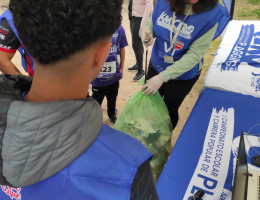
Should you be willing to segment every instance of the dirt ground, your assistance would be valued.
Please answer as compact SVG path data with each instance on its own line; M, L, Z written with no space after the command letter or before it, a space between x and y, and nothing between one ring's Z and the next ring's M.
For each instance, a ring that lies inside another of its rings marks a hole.
M129 98L135 93L140 90L141 86L138 86L138 82L133 82L133 78L136 72L129 72L126 68L132 67L136 62L133 50L131 45L132 45L130 29L127 10L127 3L124 3L122 13L123 19L122 24L125 29L127 38L129 45L126 49L126 56L124 70L123 77L120 82L119 94L117 100L117 104L118 114L120 114ZM202 85L205 74L204 70L201 76L190 93L188 95L181 106L179 110L179 121L175 129L172 134L172 147L173 147L187 119L196 101ZM112 126L113 124L109 121L106 110L107 110L106 103L106 98L102 104L102 108L104 115L103 120L105 124ZM17 53L12 60L18 68L22 70L19 53ZM0 0L0 5L7 5L8 0ZM149 47L148 52L148 61L149 63L150 54L152 49L153 48ZM2 13L4 9L0 9L0 13ZM145 65L145 54L144 56L144 67Z

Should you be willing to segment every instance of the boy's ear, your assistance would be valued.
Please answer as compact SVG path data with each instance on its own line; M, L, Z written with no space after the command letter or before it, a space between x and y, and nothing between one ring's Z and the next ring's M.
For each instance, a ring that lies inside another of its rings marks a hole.
M103 42L101 43L97 46L95 55L94 60L94 66L101 69L108 56L110 49L111 45L111 41L107 42Z

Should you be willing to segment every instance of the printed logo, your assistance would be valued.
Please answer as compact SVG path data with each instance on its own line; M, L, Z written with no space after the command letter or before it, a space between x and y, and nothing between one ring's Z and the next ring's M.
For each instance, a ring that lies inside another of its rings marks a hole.
M118 46L116 45L114 45L110 47L110 54L117 53Z
M9 29L7 33L6 31L0 29L0 33L7 35L9 34Z
M175 43L174 44L174 49L171 48L171 45L168 49L167 42L164 42L165 53L167 53L171 51L172 49L171 56L173 56L176 50L179 50L183 48L184 44L184 43L176 39Z
M20 191L21 193L21 188L15 188L7 186L5 186L1 185L2 191L10 197L10 199L19 200L21 200L21 195Z
M1 28L0 32L2 32L6 34L10 33L9 32L9 29L2 26L0 26L0 30Z
M184 45L184 43L176 39L176 41L174 45L175 49L178 50L182 49Z
M254 33L254 25L252 24L250 25L246 25L241 27L241 30L239 36L228 57L221 67L221 71L228 71L232 70L233 71L237 71L240 64L240 63L244 62L251 66L255 67L260 68L260 32Z
M3 40L5 40L5 35L4 35L0 33L0 38Z
M254 88L255 92L259 92L260 90L260 74L256 74L252 72L251 84L251 88L252 86Z
M7 49L5 50L10 50L11 48L11 46L7 46L2 44L0 44L0 48Z
M118 33L114 33L112 36L112 38L118 38L119 34Z
M157 21L157 25L167 29L170 31L171 30L172 22L172 17L168 16L165 12L162 12L160 16L158 17ZM179 36L183 37L187 39L191 39L191 35L194 30L194 26L193 25L189 25L189 26L184 22L180 32L179 35ZM176 19L173 29L173 33L176 33L177 29L178 26L175 26L182 22L180 19Z

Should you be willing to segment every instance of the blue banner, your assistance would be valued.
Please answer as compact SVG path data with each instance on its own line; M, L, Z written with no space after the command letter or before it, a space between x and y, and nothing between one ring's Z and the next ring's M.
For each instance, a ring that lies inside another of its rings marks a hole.
M166 200L180 199L187 200L198 190L201 189L205 192L204 199L219 200L231 200L232 186L237 152L241 131L256 133L260 133L260 126L255 125L259 124L260 112L260 99L252 96L212 89L207 88L202 92L185 125L160 176L156 185L159 199ZM252 148L259 150L259 143L257 137L252 135L245 140L249 162L256 153Z
M240 32L239 36L230 53L225 62L222 64L221 69L223 71L231 71L229 70L237 71L239 66L242 62L246 63L251 66L259 68L260 66L260 41L259 36L260 38L260 32L254 32L255 29L253 24L249 25L243 25Z

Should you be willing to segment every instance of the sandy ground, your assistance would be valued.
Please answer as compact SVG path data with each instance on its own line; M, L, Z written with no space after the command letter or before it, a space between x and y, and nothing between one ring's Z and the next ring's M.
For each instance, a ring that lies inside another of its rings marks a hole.
M119 94L117 100L117 104L118 114L120 114L129 98L135 93L140 90L140 86L138 86L138 82L133 82L133 78L136 72L129 72L126 68L132 67L136 62L133 50L131 46L132 45L130 29L127 11L127 3L124 3L122 13L123 19L122 24L125 29L127 38L129 45L126 49L126 54L124 70L123 77L120 82ZM203 71L201 76L190 93L188 95L181 106L179 110L180 119L172 135L172 147L173 147L187 119L196 101L201 88L202 83L206 72ZM102 109L104 114L103 121L110 126L114 125L109 121L106 110L107 110L106 103L106 98L102 105ZM22 70L19 53L17 53L12 60L18 68ZM8 0L0 0L0 5L7 5ZM151 50L151 46L148 50L148 63L150 56ZM144 67L145 65L145 54L144 56ZM3 12L3 9L0 9L0 12Z

